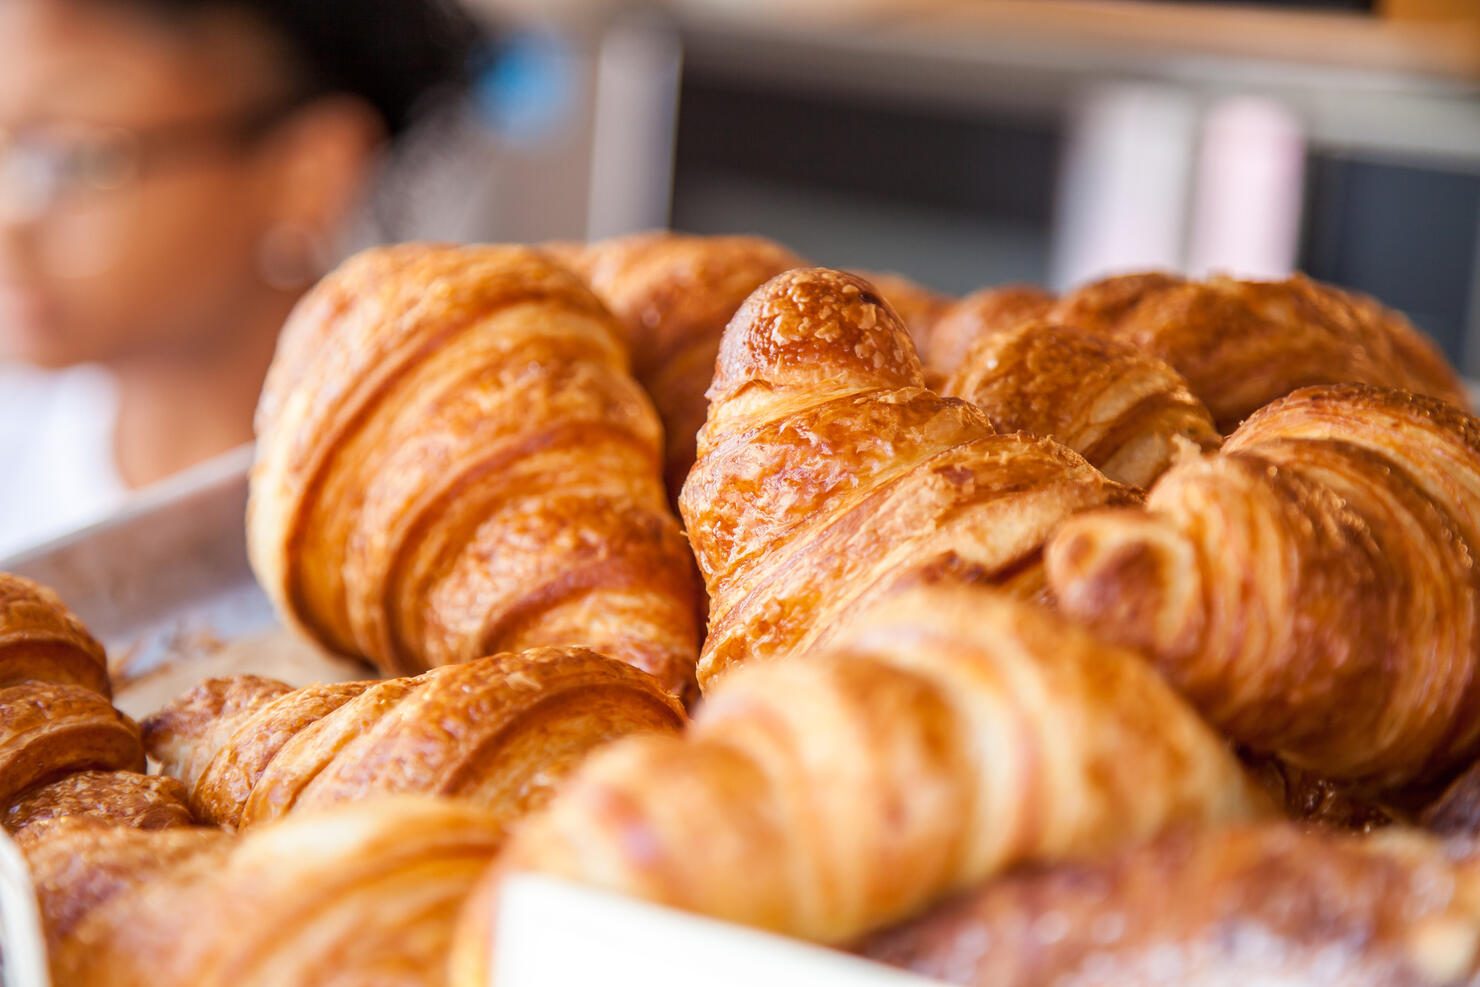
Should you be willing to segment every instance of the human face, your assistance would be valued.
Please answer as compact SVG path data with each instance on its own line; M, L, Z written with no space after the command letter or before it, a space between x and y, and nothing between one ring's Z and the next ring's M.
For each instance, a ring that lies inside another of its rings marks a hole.
M156 20L128 5L78 0L2 0L0 14L0 132L28 153L12 155L8 187L0 187L0 356L50 367L197 352L217 345L266 290L256 273L256 249L270 222L275 175L268 142L247 142L223 126L285 98L289 91L270 43L249 24L220 16L183 25ZM51 166L45 181L22 182Z

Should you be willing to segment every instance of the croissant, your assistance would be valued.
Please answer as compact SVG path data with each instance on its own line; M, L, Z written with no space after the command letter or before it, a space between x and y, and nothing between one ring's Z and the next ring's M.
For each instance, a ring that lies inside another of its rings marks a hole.
M67 931L53 931L52 973L57 984L118 987L341 987L442 987L446 980L447 955L459 908L502 844L502 828L488 813L467 803L404 796L301 815L233 837L217 833L183 846L180 832L119 831L107 845L76 847L77 832L69 833L79 864L68 887L86 886L98 873L106 891L67 913ZM43 916L52 927L68 894L43 895Z
M52 591L18 576L0 573L0 686L29 681L47 682L82 687L109 698L111 692L104 649Z
M1449 847L1414 833L1391 831L1369 839L1301 831L1285 823L1224 829L1182 830L1109 859L1026 870L985 886L861 944L864 955L946 983L1000 987L1040 985L1215 984L1334 984L1361 987L1470 985L1480 973L1480 855L1475 846Z
M1049 316L1056 321L1130 341L1167 361L1188 379L1191 389L1209 408L1224 434L1255 410L1305 385L1364 382L1438 397L1468 411L1469 404L1460 381L1435 348L1401 316L1367 297L1353 295L1298 275L1278 282L1247 281L1218 276L1197 283L1161 273L1113 278L1089 284L1061 299Z
M197 822L187 806L187 792L176 779L122 770L84 771L68 775L56 781L32 787L13 799L4 809L3 827L14 836L25 839L56 821L84 818L109 825L148 830L192 826Z
M621 327L575 276L536 251L515 247L458 248L410 245L372 250L353 258L311 292L288 320L257 411L258 451L248 510L249 548L255 571L285 617L333 652L364 655L390 674L407 674L504 650L582 643L650 671L675 693L691 684L698 641L698 589L687 550L660 483L661 427L641 388L627 374Z
M498 655L462 665L440 667L414 678L314 686L299 689L251 676L208 680L144 722L147 752L188 787L191 807L203 821L244 827L291 812L392 793L424 793L476 800L500 820L512 819L547 800L553 787L591 748L636 731L677 731L684 722L682 707L651 677L619 661L577 647Z
M54 818L27 830L19 845L25 856L36 893L55 981L61 985L68 982L55 976L57 960L67 951L75 929L93 912L115 896L156 879L171 868L189 861L205 870L216 866L233 840L225 831L208 827L134 828L110 826L90 815Z
M145 760L138 726L114 708L98 692L78 686L29 681L0 688L0 823L13 837L27 838L33 829L61 818L86 817L109 825L156 828L194 824L178 782L144 776Z
M666 433L665 475L670 496L675 498L695 458L695 435L706 419L707 404L704 393L712 374L720 337L728 320L752 291L773 276L804 264L801 258L774 242L755 236L697 236L650 231L594 243L578 255L568 247L558 253L582 274L595 292L626 327L632 355L634 375L651 396Z
M1480 744L1480 574L1480 421L1437 400L1364 385L1306 388L1260 411L1233 435L1217 457L1177 465L1151 489L1144 512L1093 513L1066 521L1046 551L1050 584L1064 612L1111 639L1142 649L1207 718L1240 742L1325 776L1381 790L1431 782L1474 759Z
M1138 656L1100 643L1046 611L980 587L935 584L900 593L855 622L836 649L740 669L705 701L684 737L630 737L594 754L565 784L552 802L514 831L503 862L511 869L540 871L668 905L827 943L843 943L1018 862L1094 854L1179 821L1208 822L1258 815L1267 808L1226 748ZM454 984L486 983L488 913L499 875L493 874L469 906L457 945Z
M1221 441L1208 409L1189 391L1185 380L1166 363L1127 343L1072 328L1043 322L1029 322L979 340L945 384L940 393L968 400L986 412L998 432L1022 431L1053 438L1073 449L1115 481L1145 489L1186 449L1216 450Z
M961 368L970 350L982 339L1010 330L1026 321L1041 321L1054 306L1054 296L1035 286L1024 284L1010 284L978 290L957 301L938 316L929 332L920 337L926 376L932 383L941 384Z
M24 839L58 819L84 816L104 824L150 828L190 825L192 821L177 782L144 776L145 759L138 726L109 703L111 691L104 649L52 591L19 577L0 573L0 823L10 835Z
M866 282L839 271L794 270L767 283L748 299L725 332L696 463L680 497L680 507L711 601L708 636L699 663L700 685L707 689L727 668L756 657L767 659L807 650L848 624L851 615L913 574L945 567L969 578L1031 595L1041 590L1040 548L1052 528L1078 509L1133 501L1137 494L1106 479L1074 453L1055 443L1023 435L995 435L985 415L971 405L926 391L912 342L891 309Z

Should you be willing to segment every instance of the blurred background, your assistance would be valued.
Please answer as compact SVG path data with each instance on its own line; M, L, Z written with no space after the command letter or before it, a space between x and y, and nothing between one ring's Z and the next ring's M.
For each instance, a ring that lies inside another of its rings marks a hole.
M105 49L27 68L0 57L0 477L0 553L116 508L128 492L250 437L249 413L278 327L294 299L335 260L370 243L420 238L485 241L597 238L651 227L771 236L820 264L898 272L950 293L1016 280L1062 288L1105 273L1150 268L1276 277L1292 270L1373 294L1410 315L1468 376L1480 377L1480 0L1303 0L1232 3L1167 0L503 0L423 0L462 21L403 28L415 3L192 0L7 0L7 11L34 7L23 55L94 30ZM221 36L205 74L227 94L212 112L163 109L150 121L147 85L131 123L73 108L36 113L75 73L122 92L106 62L116 29L86 24L96 11L137 21L142 53L199 20ZM243 144L271 138L273 157L236 185L170 210L131 205L137 230L180 229L154 269L134 271L152 241L122 225L122 202L151 177L149 154L157 144L207 138L209 122ZM213 281L192 265L240 215L236 254L240 285L219 271L220 290L187 312L160 309L158 300ZM139 325L184 324L177 336L149 335L150 347L111 343L61 350L43 344L65 329L124 337L138 331L112 317L136 304ZM281 50L282 93L243 95L256 58ZM236 51L235 39L263 29L261 52ZM297 195L258 193L286 175ZM82 456L102 464L90 470L55 465ZM92 208L117 220L108 240ZM238 103L265 117L220 116ZM47 19L66 7L62 29Z
M1480 374L1480 8L1476 0L1316 0L1255 3L1058 0L687 0L660 11L570 4L564 45L589 102L566 110L589 127L589 167L575 169L568 192L507 221L513 237L603 235L662 224L693 232L752 231L777 238L820 264L898 271L952 293L1015 279L1062 287L1109 272L1150 267L1274 276L1293 270L1372 293L1410 314L1470 375ZM516 8L482 0L489 14L508 23Z

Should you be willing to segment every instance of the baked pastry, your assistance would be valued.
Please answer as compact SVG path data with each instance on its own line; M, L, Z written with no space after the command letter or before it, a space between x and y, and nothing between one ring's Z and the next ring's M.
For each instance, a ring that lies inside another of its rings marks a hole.
M66 932L53 932L52 976L59 985L119 987L364 987L441 987L446 981L447 954L459 907L502 843L502 829L488 813L468 803L404 796L301 815L233 837L215 833L205 839L193 833L117 831L103 844L79 844L77 832L68 833L76 862L64 879L41 882L60 890L41 897L48 926L57 922L59 906L80 888L99 885L103 891L68 912Z
M710 414L699 437L699 457L680 498L680 508L710 595L709 630L698 673L706 690L731 665L803 652L846 626L861 607L921 572L943 570L1032 597L1042 591L1041 545L1059 521L1086 507L1134 502L1136 493L1109 480L1070 450L1054 442L1023 435L996 435L984 414L969 404L927 391L909 334L872 286L854 276L823 269L798 269L772 280L749 298L726 331L710 395Z
M577 647L506 654L430 671L415 678L321 685L298 689L250 675L206 681L144 722L145 746L166 772L188 785L190 805L202 820L235 827L255 824L290 812L394 793L435 794L477 801L499 820L509 820L546 801L554 785L594 747L635 731L676 732L684 722L682 707L653 678L621 662Z
M683 737L631 737L597 752L571 777L546 809L522 822L502 859L507 868L542 872L655 902L826 943L841 943L915 913L925 904L1019 863L1100 853L1178 822L1206 824L1258 815L1268 807L1223 744L1139 657L1097 641L1044 610L975 586L933 586L902 593L856 621L834 650L741 668L706 700ZM470 907L458 942L454 984L486 983L489 917L499 876L492 874Z
M8 806L32 786L84 770L144 770L144 758L138 727L109 704L108 700L94 690L75 685L30 681L0 687L0 806Z
M300 303L285 329L257 411L258 449L248 513L249 548L256 574L284 617L334 652L364 655L389 674L406 674L503 650L585 644L651 672L676 693L690 686L698 641L698 589L688 552L660 482L662 429L644 393L628 374L622 328L577 277L533 249L407 245L363 252L325 279Z
M98 824L154 829L192 824L177 782L144 776L145 758L137 725L109 704L110 686L104 649L52 591L20 577L0 573L0 823L11 836L25 840L58 820L85 816Z
M1055 297L1037 286L1025 284L1009 284L978 290L957 301L937 317L929 333L919 337L927 381L938 386L961 368L969 351L982 339L1010 330L1027 321L1041 321L1054 306Z
M138 726L95 690L77 685L27 681L0 687L0 823L13 836L25 841L35 829L61 819L83 816L98 824L152 829L193 824L178 782L144 776L145 758Z
M1469 403L1459 379L1434 347L1399 314L1366 297L1355 295L1296 274L1285 281L1261 282L1214 276L1200 283L1161 273L1112 278L1086 285L1062 298L1049 315L1053 320L1128 341L1160 357L1183 374L1225 434L1259 408L1303 386L1357 382L1393 387L1440 398L1468 411Z
M0 819L10 835L23 839L59 820L84 818L106 825L148 830L190 826L196 823L186 803L187 794L181 783L172 778L123 770L107 771L81 771L25 790L10 801Z
M724 327L747 296L768 279L805 262L780 244L755 236L700 236L663 232L645 232L594 243L579 251L570 245L554 245L553 253L584 276L597 295L626 326L634 375L651 397L664 426L666 440L664 473L670 496L675 500L695 457L695 435L704 422L707 408L705 396Z
M18 576L0 573L0 686L27 681L47 682L84 687L107 697L111 695L105 652L102 646L51 590Z
M862 954L945 983L1002 987L1058 984L1093 985L1160 984L1336 984L1365 987L1471 985L1480 975L1480 857L1474 845L1448 847L1413 832L1391 831L1366 839L1276 825L1184 830L1101 861L1027 869L972 892L862 944Z
M219 861L233 840L223 831L203 826L145 829L111 826L90 816L71 816L40 823L28 830L19 844L30 869L55 984L70 983L59 976L58 961L67 952L81 947L71 939L76 928L94 911L115 896L157 879L175 865L194 858L205 869Z
M1190 392L1184 379L1166 363L1123 341L1038 320L980 338L941 389L942 393L972 402L985 412L998 432L1023 431L1057 440L1079 453L1114 481L1146 488L1183 454L1216 450L1222 441L1205 406Z
M177 863L200 856L202 867L214 866L233 840L222 830L206 827L176 827L153 830L113 826L90 816L68 816L49 820L29 828L19 843L28 864L43 923L50 958L53 964L54 983L69 983L56 976L58 958L67 950L75 928L94 910L119 894L156 879Z
M1250 749L1275 754L1316 774L1378 791L1435 782L1474 759L1480 746L1480 496L1480 422L1439 400L1363 385L1306 388L1260 411L1230 438L1218 456L1177 465L1152 487L1144 511L1099 512L1073 518L1058 531L1046 552L1050 583L1062 610L1103 636L1144 651L1209 720Z
M1041 320L1086 331L1132 345L1166 362L1186 378L1193 394L1208 406L1220 432L1226 434L1257 409L1303 386L1359 381L1434 396L1469 411L1469 401L1461 381L1436 347L1403 316L1369 297L1295 275L1282 281L1248 281L1218 275L1200 282L1158 272L1110 277L1084 285L1058 299L1039 289L1021 284L987 289L966 297L938 319L924 348L928 379L940 383L961 368L969 349L980 340L1015 328L1024 321Z

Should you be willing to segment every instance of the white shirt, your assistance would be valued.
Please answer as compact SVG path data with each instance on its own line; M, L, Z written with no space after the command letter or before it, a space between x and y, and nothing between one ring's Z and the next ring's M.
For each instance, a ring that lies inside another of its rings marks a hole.
M0 362L0 560L27 547L95 522L116 510L128 493L117 470L111 446L117 399L113 382L101 368L84 366L51 373Z

